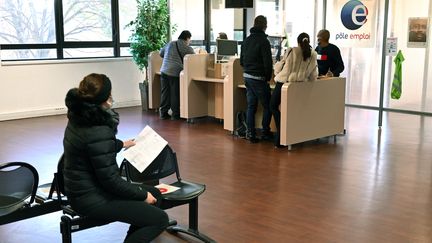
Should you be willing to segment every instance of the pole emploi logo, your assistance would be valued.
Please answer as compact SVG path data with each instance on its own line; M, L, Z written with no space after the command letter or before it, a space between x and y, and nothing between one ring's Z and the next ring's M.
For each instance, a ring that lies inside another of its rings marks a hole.
M368 11L367 7L360 1L356 0L350 0L350 1L346 3L343 7L341 11L341 19L343 24L347 29L352 30L356 30L363 26L367 21Z

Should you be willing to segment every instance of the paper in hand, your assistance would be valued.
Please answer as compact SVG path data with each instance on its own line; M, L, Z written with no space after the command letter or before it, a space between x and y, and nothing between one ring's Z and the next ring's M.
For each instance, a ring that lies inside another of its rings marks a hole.
M160 153L168 143L165 139L164 139L158 134L150 127L146 126L140 133L135 140L136 144L123 152L124 158L130 162L139 172L143 172L152 162Z

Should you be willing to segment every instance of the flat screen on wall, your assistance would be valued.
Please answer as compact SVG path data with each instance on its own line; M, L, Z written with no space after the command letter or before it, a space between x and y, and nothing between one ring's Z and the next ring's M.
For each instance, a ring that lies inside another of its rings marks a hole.
M225 0L225 8L253 8L253 0Z

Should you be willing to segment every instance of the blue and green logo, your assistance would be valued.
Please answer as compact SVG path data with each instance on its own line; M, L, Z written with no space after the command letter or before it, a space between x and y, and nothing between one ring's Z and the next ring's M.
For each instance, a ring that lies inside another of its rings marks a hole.
M360 28L367 22L368 10L366 6L360 1L356 0L350 0L350 1L346 3L343 7L341 11L341 19L343 24L347 29L352 30L356 30Z

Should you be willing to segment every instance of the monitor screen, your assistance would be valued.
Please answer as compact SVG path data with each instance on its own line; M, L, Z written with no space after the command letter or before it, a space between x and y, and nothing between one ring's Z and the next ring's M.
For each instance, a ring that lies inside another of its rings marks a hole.
M237 54L238 52L238 42L235 40L228 40L222 39L218 39L216 40L217 44L217 55L222 56L233 56Z
M253 0L225 0L225 8L253 8Z

